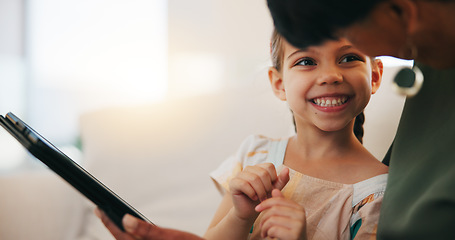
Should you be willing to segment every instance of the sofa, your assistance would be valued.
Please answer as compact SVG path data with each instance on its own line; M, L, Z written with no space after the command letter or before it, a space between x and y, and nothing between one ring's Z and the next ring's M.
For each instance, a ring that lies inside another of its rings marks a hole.
M202 235L207 227L221 198L209 175L224 159L235 152L244 138L251 134L259 134L275 137L284 137L293 134L291 115L286 104L276 99L267 84L253 83L241 87L221 90L216 92L170 99L155 103L146 103L141 105L112 107L85 113L80 117L80 136L82 143L82 165L102 182L159 226L176 228ZM35 169L0 176L0 240L17 240L114 239L92 212L95 206L46 167L42 166ZM366 111L365 136L364 143L380 160L393 139L403 103L403 98L397 96L385 87L372 98L371 106Z

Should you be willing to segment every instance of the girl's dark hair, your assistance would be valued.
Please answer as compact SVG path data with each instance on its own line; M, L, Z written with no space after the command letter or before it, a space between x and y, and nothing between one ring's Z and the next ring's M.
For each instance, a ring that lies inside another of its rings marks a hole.
M363 144L363 142L364 130L363 125L365 121L365 115L363 111L358 115L357 115L355 119L354 126L353 130L356 137L359 141L359 142Z
M282 63L284 55L282 42L283 40L282 36L278 33L276 29L275 28L272 34L270 47L271 57L273 67L274 67L279 71L283 70L282 69ZM363 138L364 132L363 125L365 120L365 116L363 111L357 116L356 116L353 130L356 137L360 142L361 143L363 143ZM294 115L292 111L293 110L291 110L295 132L297 132L297 129Z
M337 38L336 33L339 30L349 26L366 18L378 3L387 0L266 0L276 28L280 34L284 36L289 43L299 48L305 48L312 45L319 45L325 40Z

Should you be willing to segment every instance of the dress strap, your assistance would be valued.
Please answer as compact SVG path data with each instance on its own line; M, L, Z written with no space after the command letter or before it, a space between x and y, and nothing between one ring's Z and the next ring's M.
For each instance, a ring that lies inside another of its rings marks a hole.
M287 145L288 143L288 138L287 138L276 141L271 141L270 146L269 153L267 158L267 162L273 163L276 167L283 165Z
M386 174L382 174L368 179L357 183L353 184L353 200L352 205L353 207L357 205L359 203L365 198L372 194L383 194L386 188L388 176L387 172Z

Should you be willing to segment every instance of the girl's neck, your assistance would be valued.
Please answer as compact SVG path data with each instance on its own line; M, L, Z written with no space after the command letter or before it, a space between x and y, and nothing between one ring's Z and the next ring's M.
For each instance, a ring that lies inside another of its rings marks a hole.
M388 168L384 166L370 153L363 146L354 135L351 128L342 132L319 132L309 129L301 130L294 136L289 139L283 164L296 171L306 175L334 182L349 184L355 183L386 172Z
M305 129L301 131L298 131L296 135L290 139L290 146L295 148L297 154L307 161L318 161L343 158L347 155L351 154L360 148L364 148L353 133L352 128L348 127L347 128L334 132L325 132L318 129Z

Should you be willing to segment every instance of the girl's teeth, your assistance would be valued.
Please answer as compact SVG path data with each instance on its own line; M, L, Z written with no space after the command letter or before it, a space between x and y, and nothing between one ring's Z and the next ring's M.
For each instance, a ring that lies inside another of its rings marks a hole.
M334 99L320 99L322 98L315 99L312 101L316 104L323 107L332 107L339 106L347 102L347 97L340 97L342 98Z

